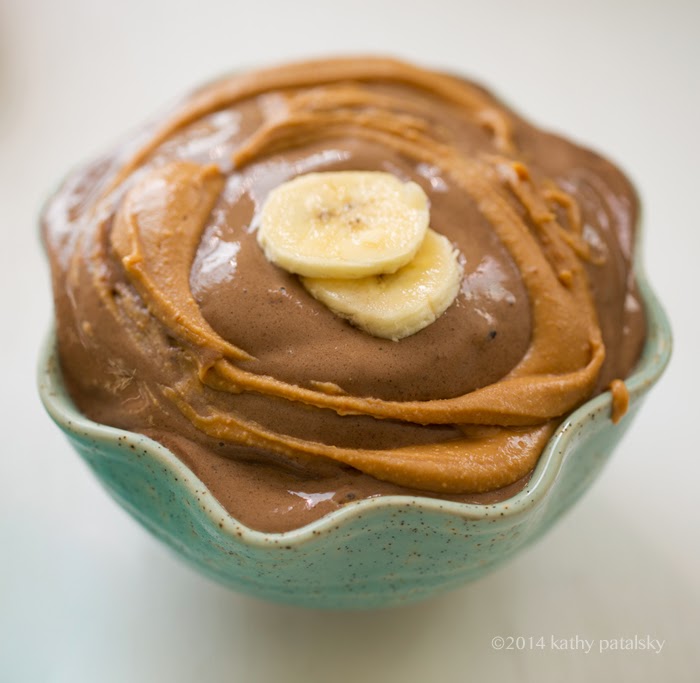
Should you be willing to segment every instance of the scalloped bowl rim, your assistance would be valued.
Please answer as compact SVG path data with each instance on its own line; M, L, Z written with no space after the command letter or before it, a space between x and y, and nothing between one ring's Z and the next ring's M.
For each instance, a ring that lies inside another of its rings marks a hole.
M527 486L512 497L493 504L479 504L461 503L423 496L379 496L352 502L302 527L284 532L264 532L252 529L233 517L212 494L204 512L218 529L250 545L267 546L283 542L288 545L305 543L319 533L371 510L411 506L425 511L453 514L472 521L517 516L539 504L551 489L561 466L568 443L590 418L602 412L610 414L612 398L609 390L591 399L569 415L557 429L540 456ZM82 434L98 442L133 445L149 455L153 460L175 472L194 498L201 489L211 493L204 483L169 449L147 436L94 422L79 412L68 395L63 384L56 353L55 335L52 330L45 341L39 364L39 390L41 399L49 415L65 432ZM630 405L640 399L660 377L669 361L672 342L670 327L666 314L644 276L637 254L636 275L647 316L647 338L637 369L624 381L630 393Z

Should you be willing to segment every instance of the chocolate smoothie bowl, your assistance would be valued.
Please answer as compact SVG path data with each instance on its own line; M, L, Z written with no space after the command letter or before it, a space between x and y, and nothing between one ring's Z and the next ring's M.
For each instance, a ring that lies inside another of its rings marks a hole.
M634 190L619 169L590 151L532 127L485 90L465 80L387 59L361 58L295 64L234 76L205 86L116 150L70 176L43 211L42 230L52 270L57 322L41 371L42 397L49 412L117 500L150 529L207 574L255 595L313 606L366 607L414 600L480 575L541 533L590 484L668 359L671 344L667 323L635 264L639 210Z

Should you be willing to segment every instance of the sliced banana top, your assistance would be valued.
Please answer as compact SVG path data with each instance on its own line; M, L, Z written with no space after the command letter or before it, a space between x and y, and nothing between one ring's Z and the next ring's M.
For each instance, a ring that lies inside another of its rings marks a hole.
M393 274L369 276L361 279L302 278L303 284L312 295L337 314L374 336L398 341L417 332L435 321L453 302L459 291L463 270L458 258L458 253L448 239L429 229L415 258Z
M391 173L348 171L305 174L283 184L272 191L262 209L258 240L269 260L290 272L309 277L359 278L371 275L394 272L413 259L424 238L429 222L429 200L420 186L412 182L404 183Z
M306 174L283 184L272 191L262 209L258 240L268 259L288 271L302 276L301 281L311 294L338 315L376 337L397 340L412 335L433 322L451 305L458 293L463 273L458 253L448 239L429 229L429 200L417 183L402 181L387 172L348 171Z

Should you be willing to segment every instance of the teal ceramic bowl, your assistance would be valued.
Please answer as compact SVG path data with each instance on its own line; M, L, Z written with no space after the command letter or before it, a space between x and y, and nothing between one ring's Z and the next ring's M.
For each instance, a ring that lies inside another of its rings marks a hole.
M664 312L641 274L639 278L648 318L648 333L644 351L635 373L626 381L631 396L629 412L616 426L610 420L611 394L602 394L575 411L559 428L544 451L528 486L514 497L493 505L460 504L422 497L390 496L355 502L303 528L284 533L264 533L252 530L231 517L211 494L204 484L165 447L146 437L92 422L77 411L63 385L53 334L45 345L39 369L40 395L49 414L116 501L149 530L199 571L236 590L270 600L318 608L356 609L395 605L417 601L481 576L507 560L546 531L590 485L633 420L647 392L663 372L671 353L671 332Z

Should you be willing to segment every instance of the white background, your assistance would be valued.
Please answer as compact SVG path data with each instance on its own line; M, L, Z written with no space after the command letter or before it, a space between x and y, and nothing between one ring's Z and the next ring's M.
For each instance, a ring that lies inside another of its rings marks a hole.
M696 681L700 667L699 429L698 284L700 245L700 2L616 0L503 2L350 0L343 2L198 0L42 1L0 0L0 285L2 332L0 502L0 681L102 682L259 681L540 681ZM69 168L88 158L198 82L239 66L338 52L389 53L468 74L489 84L534 120L603 150L629 171L644 199L648 274L671 315L677 345L669 372L651 395L632 430L592 490L548 536L503 569L455 593L418 606L370 613L322 613L266 604L230 593L183 566L110 500L44 414L36 397L34 371L38 346L51 318L47 269L37 238L37 215L43 200ZM599 640L635 636L666 640L661 655L648 652L597 653ZM494 651L489 643L496 636L546 637L546 650ZM591 653L552 651L551 640L578 636L597 642Z

